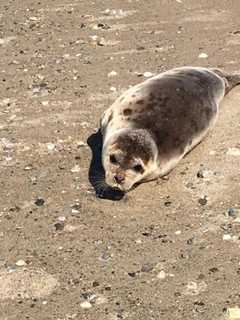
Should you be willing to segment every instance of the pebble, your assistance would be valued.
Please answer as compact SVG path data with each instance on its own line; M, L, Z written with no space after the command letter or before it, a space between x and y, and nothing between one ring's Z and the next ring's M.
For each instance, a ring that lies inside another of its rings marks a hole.
M227 155L236 156L240 156L240 148L234 148L236 147L232 148L229 148L227 152Z
M103 296L100 296L96 298L95 303L96 305L100 305L106 303L107 303L107 298Z
M212 175L212 171L207 169L200 169L197 173L197 177L200 178L207 178Z
M177 230L175 233L177 235L179 235L183 232L181 230Z
M71 170L72 173L76 173L80 171L80 169L79 165L75 165Z
M16 263L16 266L21 267L25 266L26 264L26 262L25 261L21 259L22 260L18 260Z
M228 308L227 311L227 318L228 316L227 320L240 320L240 309L239 307L235 307L233 308Z
M48 151L52 152L53 151L55 150L56 146L56 145L52 143L48 143L46 144L47 146Z
M112 9L112 10L108 8L109 9L106 9L103 13L104 15L109 16L115 16L116 18L121 17L127 16L128 14L128 12L121 10L123 9L117 9L119 10Z
M165 270L164 272L163 270L159 272L157 276L158 279L165 279L166 277L166 275Z
M41 198L37 198L36 202L35 200L35 205L39 206L43 206L45 202L45 200Z
M137 272L128 272L128 274L131 278L135 278L137 274L135 273Z
M54 224L55 230L58 231L62 231L64 228L64 223L62 222L58 222Z
M93 281L92 287L93 285L93 287L97 287L101 284L97 281Z
M103 13L105 14L103 15L110 15L111 14L111 10L110 9L106 9Z
M231 217L235 218L239 216L240 216L240 213L238 209L234 208L229 208L227 214L230 218Z
M79 214L80 212L80 211L76 209L72 209L71 212L73 214Z
M44 106L48 106L49 102L47 101L43 101L40 103Z
M208 55L205 53L200 53L198 57L199 58L208 58Z
M115 92L118 90L114 87L110 87L110 91Z
M63 222L67 219L66 218L65 216L60 216L56 219L58 219L58 221Z
M31 165L26 165L28 166L24 167L24 170L29 171L27 170L32 170L33 168L33 166Z
M11 37L1 38L0 39L0 45L4 45L9 43L11 41L17 38L13 36L9 36Z
M193 295L191 296L197 295L203 292L207 289L207 284L203 281L199 283L197 283L192 281L188 283L186 287L183 291L183 294L188 295Z
M117 75L117 72L116 71L112 71L108 73L108 77L113 77Z
M78 140L77 145L78 148L87 146L87 144L86 143L82 141L79 141Z
M225 241L229 241L232 240L232 236L229 234L224 234L223 237L224 242Z
M75 231L80 228L78 226L68 225L70 224L66 225L64 229L65 229L66 232L70 232L70 233Z
M85 309L89 309L93 306L92 305L89 301L85 301L80 304L81 308Z
M93 41L97 41L98 37L97 35L92 35L94 36L90 36L90 37Z
M143 75L145 78L149 78L153 76L153 73L149 72L144 72Z
M107 30L111 28L108 24L104 23L98 23L98 24L93 26L93 28L92 26L93 30L99 30L100 29Z
M149 264L147 263L143 265L141 269L141 272L147 273L152 271L154 269L154 265L153 264Z
M207 201L207 196L202 196L204 197L199 198L199 201L198 199L199 204L203 206L207 204L208 200Z
M215 150L211 150L209 153L209 155L216 155L216 151Z

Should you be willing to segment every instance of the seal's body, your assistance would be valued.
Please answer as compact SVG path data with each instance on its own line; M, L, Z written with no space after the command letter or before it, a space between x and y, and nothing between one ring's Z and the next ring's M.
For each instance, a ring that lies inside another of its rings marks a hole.
M151 180L165 175L176 166L179 161L204 138L208 131L214 124L217 118L220 101L231 88L240 83L240 75L227 75L222 70L191 67L182 67L162 73L131 88L118 98L104 114L101 121L101 129L103 136L102 162L106 172L107 183L126 191L132 188L134 184Z

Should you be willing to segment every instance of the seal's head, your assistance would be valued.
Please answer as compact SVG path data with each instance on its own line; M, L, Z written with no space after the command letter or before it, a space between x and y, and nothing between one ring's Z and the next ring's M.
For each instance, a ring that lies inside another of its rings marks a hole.
M150 177L156 166L155 166L157 154L157 148L154 141L150 135L146 130L138 129L123 129L112 136L103 147L103 155L102 160L106 175L106 182L113 187L116 187L123 191L128 191L136 184L142 182Z

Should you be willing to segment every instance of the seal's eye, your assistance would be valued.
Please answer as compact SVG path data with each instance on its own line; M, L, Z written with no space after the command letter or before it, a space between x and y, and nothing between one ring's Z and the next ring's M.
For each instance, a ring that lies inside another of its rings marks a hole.
M112 164L116 164L117 162L116 156L112 154L110 156L110 161Z
M143 167L141 166L143 165L137 164L139 165L135 165L133 168L134 171L139 173L143 173L144 171Z

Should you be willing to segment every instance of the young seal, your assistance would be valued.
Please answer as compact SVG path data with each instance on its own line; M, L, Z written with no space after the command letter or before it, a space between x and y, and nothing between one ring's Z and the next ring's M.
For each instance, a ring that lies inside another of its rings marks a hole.
M101 120L101 130L103 138L102 160L106 175L106 182L113 187L116 187L125 192L131 189L134 185L164 176L172 170L182 158L204 138L217 119L220 101L232 88L240 83L240 74L228 74L218 69L211 69L195 67L183 67L164 72L130 88L114 102L110 108L105 111Z

